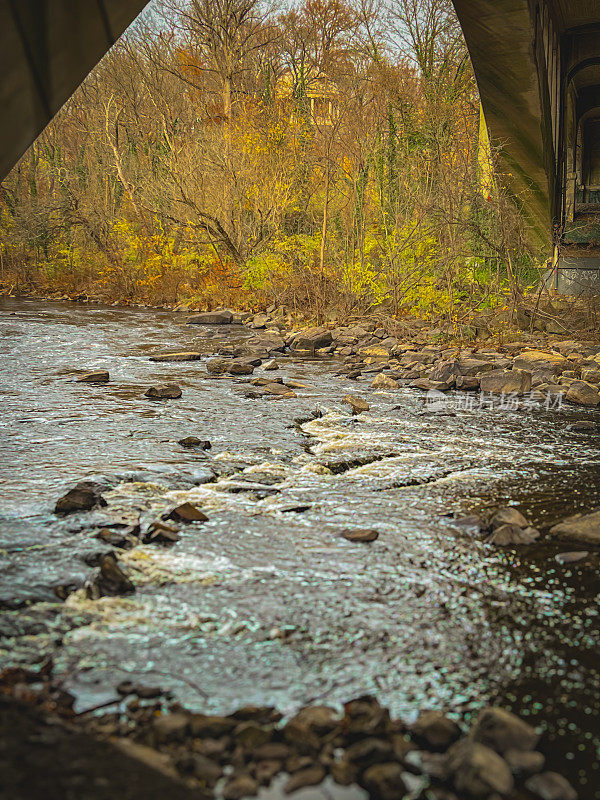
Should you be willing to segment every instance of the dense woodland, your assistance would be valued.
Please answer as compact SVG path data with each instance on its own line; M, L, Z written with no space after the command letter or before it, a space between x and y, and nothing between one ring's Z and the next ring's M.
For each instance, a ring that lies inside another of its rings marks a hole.
M389 314L439 317L458 323L475 310L505 304L507 295L536 280L537 272L525 249L517 213L498 185L489 179L485 140L480 134L480 105L470 62L450 0L303 0L300 5L277 7L253 0L166 0L151 7L99 65L2 184L0 211L2 285L15 291L59 292L136 303L184 303L207 308L223 305L257 309L275 304L320 319L382 308Z

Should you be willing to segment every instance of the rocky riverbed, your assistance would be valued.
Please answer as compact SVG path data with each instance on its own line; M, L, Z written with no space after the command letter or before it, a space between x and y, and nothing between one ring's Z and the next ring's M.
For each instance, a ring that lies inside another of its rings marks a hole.
M268 319L236 323L233 314L208 323L190 315L5 300L2 307L4 487L2 506L1 664L32 666L53 657L55 677L74 700L75 713L117 700L124 681L157 687L194 713L230 715L246 705L277 707L287 721L309 703L336 709L365 694L376 698L409 728L426 708L443 711L467 730L481 707L499 702L542 729L541 750L586 800L598 796L598 520L593 514L599 500L596 360L600 345L532 339L493 346L454 347L410 340L371 324L294 332Z

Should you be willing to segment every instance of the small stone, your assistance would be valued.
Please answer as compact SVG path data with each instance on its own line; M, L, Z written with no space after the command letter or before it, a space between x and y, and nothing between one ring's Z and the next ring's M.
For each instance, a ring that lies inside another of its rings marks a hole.
M407 789L406 785L402 777L403 769L401 765L395 762L390 762L372 765L365 771L359 783L369 792L369 794L372 800L398 800L403 797Z
M373 764L390 761L393 757L394 753L391 745L388 741L372 737L368 737L352 744L345 750L345 758L352 763L363 769Z
M101 528L96 535L96 538L110 545L110 546L125 550L130 550L140 542L134 535L120 531L112 530L108 528Z
M174 712L155 718L153 722L153 729L155 737L158 743L177 742L184 741L189 732L189 715L179 712Z
M433 710L421 713L411 727L411 731L417 738L426 742L429 746L435 750L445 750L460 737L460 729L456 723L441 712Z
M219 310L217 311L200 313L193 316L187 320L187 324L216 325L231 324L233 320L233 315L231 311L227 310Z
M340 720L340 716L336 710L328 706L307 706L299 711L293 719L301 724L305 725L312 731L322 736L326 735L338 727Z
M600 544L600 510L598 510L586 515L575 515L552 527L548 533L555 538L578 543L596 545Z
M516 526L522 528L527 528L530 524L523 514L514 507L506 507L497 512L492 519L491 524L492 529L495 529L507 524Z
M199 352L191 351L186 352L179 352L159 354L150 357L150 361L157 362L186 362L199 360L202 356Z
M589 420L581 420L567 426L567 430L580 433L592 433L597 432L598 428L597 424Z
M194 737L203 738L218 738L231 732L238 724L237 720L232 718L215 715L193 714L189 717L191 733Z
M297 396L293 390L288 387L278 383L270 383L260 387L264 393L285 398L294 398Z
M283 735L286 742L297 750L301 754L312 754L319 751L321 744L320 738L306 725L296 720L292 719L283 727Z
M370 410L370 405L364 400L358 397L351 395L346 395L343 400L344 403L350 406L353 415L357 415Z
M514 786L514 780L510 769L506 761L491 748L468 739L464 739L452 745L446 756L446 766L453 779L454 787L458 793L463 793L474 798L486 798L495 791L504 796L511 792Z
M143 544L160 543L171 544L179 540L179 531L175 528L158 521L154 521L148 528L142 538Z
M263 364L263 369L267 371L272 371L277 370L279 369L279 365L277 361L275 360L271 360L266 362Z
M55 513L60 514L67 514L79 511L85 511L90 510L96 506L106 506L107 504L97 488L87 482L80 482L56 502L55 509Z
M232 362L230 359L218 358L210 358L206 363L206 369L209 374L224 374L228 371L230 366Z
M525 788L537 798L541 800L577 800L577 792L565 778L559 774L551 771L536 775L528 779L525 784Z
M366 543L375 541L379 537L379 533L376 529L359 528L354 529L347 529L342 532L342 536L349 541L354 542L361 542Z
M555 556L555 559L558 563L563 565L567 564L576 563L585 559L589 556L589 551L572 551L568 552L560 553Z
M273 727L260 725L252 721L239 723L234 732L236 743L245 750L252 750L271 741L273 734Z
M255 778L261 786L268 786L276 775L282 771L283 765L281 761L277 760L264 760L258 762L254 768L253 773ZM256 759L255 753L253 756Z
M349 761L345 758L334 760L330 766L330 772L333 779L337 784L344 786L348 786L356 782L358 778L358 769Z
M189 436L182 439L178 440L178 444L185 448L195 448L203 450L209 450L212 446L210 440L203 440L193 436Z
M292 389L311 389L311 386L301 381L291 378L287 380L285 385Z
M504 709L495 707L487 707L480 712L471 731L474 741L479 742L501 753L505 752L510 749L529 750L534 750L539 740L540 736L533 727L526 723L514 714Z
M239 775L231 778L224 786L222 792L222 796L224 800L240 800L248 796L253 796L257 794L259 787L258 782L249 775Z
M190 502L186 502L172 509L167 516L168 519L180 520L186 522L204 522L208 520L208 517L196 506Z
M371 389L395 389L399 388L399 383L395 380L389 376L384 373L379 373L371 383Z
M539 531L531 527L524 528L511 524L504 524L494 530L490 536L485 540L489 543L501 546L514 545L531 544L539 538Z
M182 389L176 384L170 383L172 384L166 384L150 387L145 393L145 397L153 399L176 399L182 397Z
M218 781L222 774L222 768L216 762L202 754L194 754L192 757L192 767L191 771L195 778L208 787L213 787Z
M540 752L531 750L526 751L515 749L510 749L505 752L504 757L512 772L516 776L529 776L539 773L543 769L545 761L544 755Z
M109 381L109 372L105 370L98 370L81 374L76 378L76 382L95 383L105 383Z
M247 375L252 374L254 370L254 366L246 361L230 361L228 367L228 373L232 375Z
M120 568L116 555L112 552L101 555L99 561L99 569L95 575L86 583L86 594L89 599L95 600L105 596L118 596L133 593L136 587Z
M284 787L284 792L288 794L308 786L314 786L320 784L325 778L326 774L325 769L320 765L316 764L299 771L292 775L286 783Z

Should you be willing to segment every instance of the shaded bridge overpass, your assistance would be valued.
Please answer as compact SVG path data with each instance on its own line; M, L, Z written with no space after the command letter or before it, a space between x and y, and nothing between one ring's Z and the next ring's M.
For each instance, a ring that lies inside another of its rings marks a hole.
M600 0L453 0L475 70L492 144L499 149L499 165L503 180L523 210L530 245L544 257L554 256L554 283L557 289L577 292L588 284L600 286ZM145 5L148 0L0 0L0 177L4 177L32 141Z

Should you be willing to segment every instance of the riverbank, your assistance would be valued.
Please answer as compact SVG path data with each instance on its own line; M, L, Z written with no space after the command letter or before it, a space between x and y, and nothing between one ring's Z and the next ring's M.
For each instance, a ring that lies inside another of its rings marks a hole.
M553 765L547 766L539 731L503 708L483 708L473 721L457 720L437 711L425 711L410 725L393 717L375 698L366 696L346 702L343 712L325 705L306 706L287 720L272 707L244 707L227 716L191 713L164 698L162 689L126 682L117 687L121 698L110 703L111 709L75 716L71 710L74 699L55 685L50 667L34 672L17 668L0 673L0 762L4 781L0 796L15 800L60 799L76 790L77 800L98 800L111 797L142 798L158 796L162 791L175 798L219 798L235 800L259 795L266 798L309 797L303 790L314 786L314 798L397 800L406 797L426 797L432 800L454 800L458 795L469 798L533 798L540 800L576 800L577 792Z

